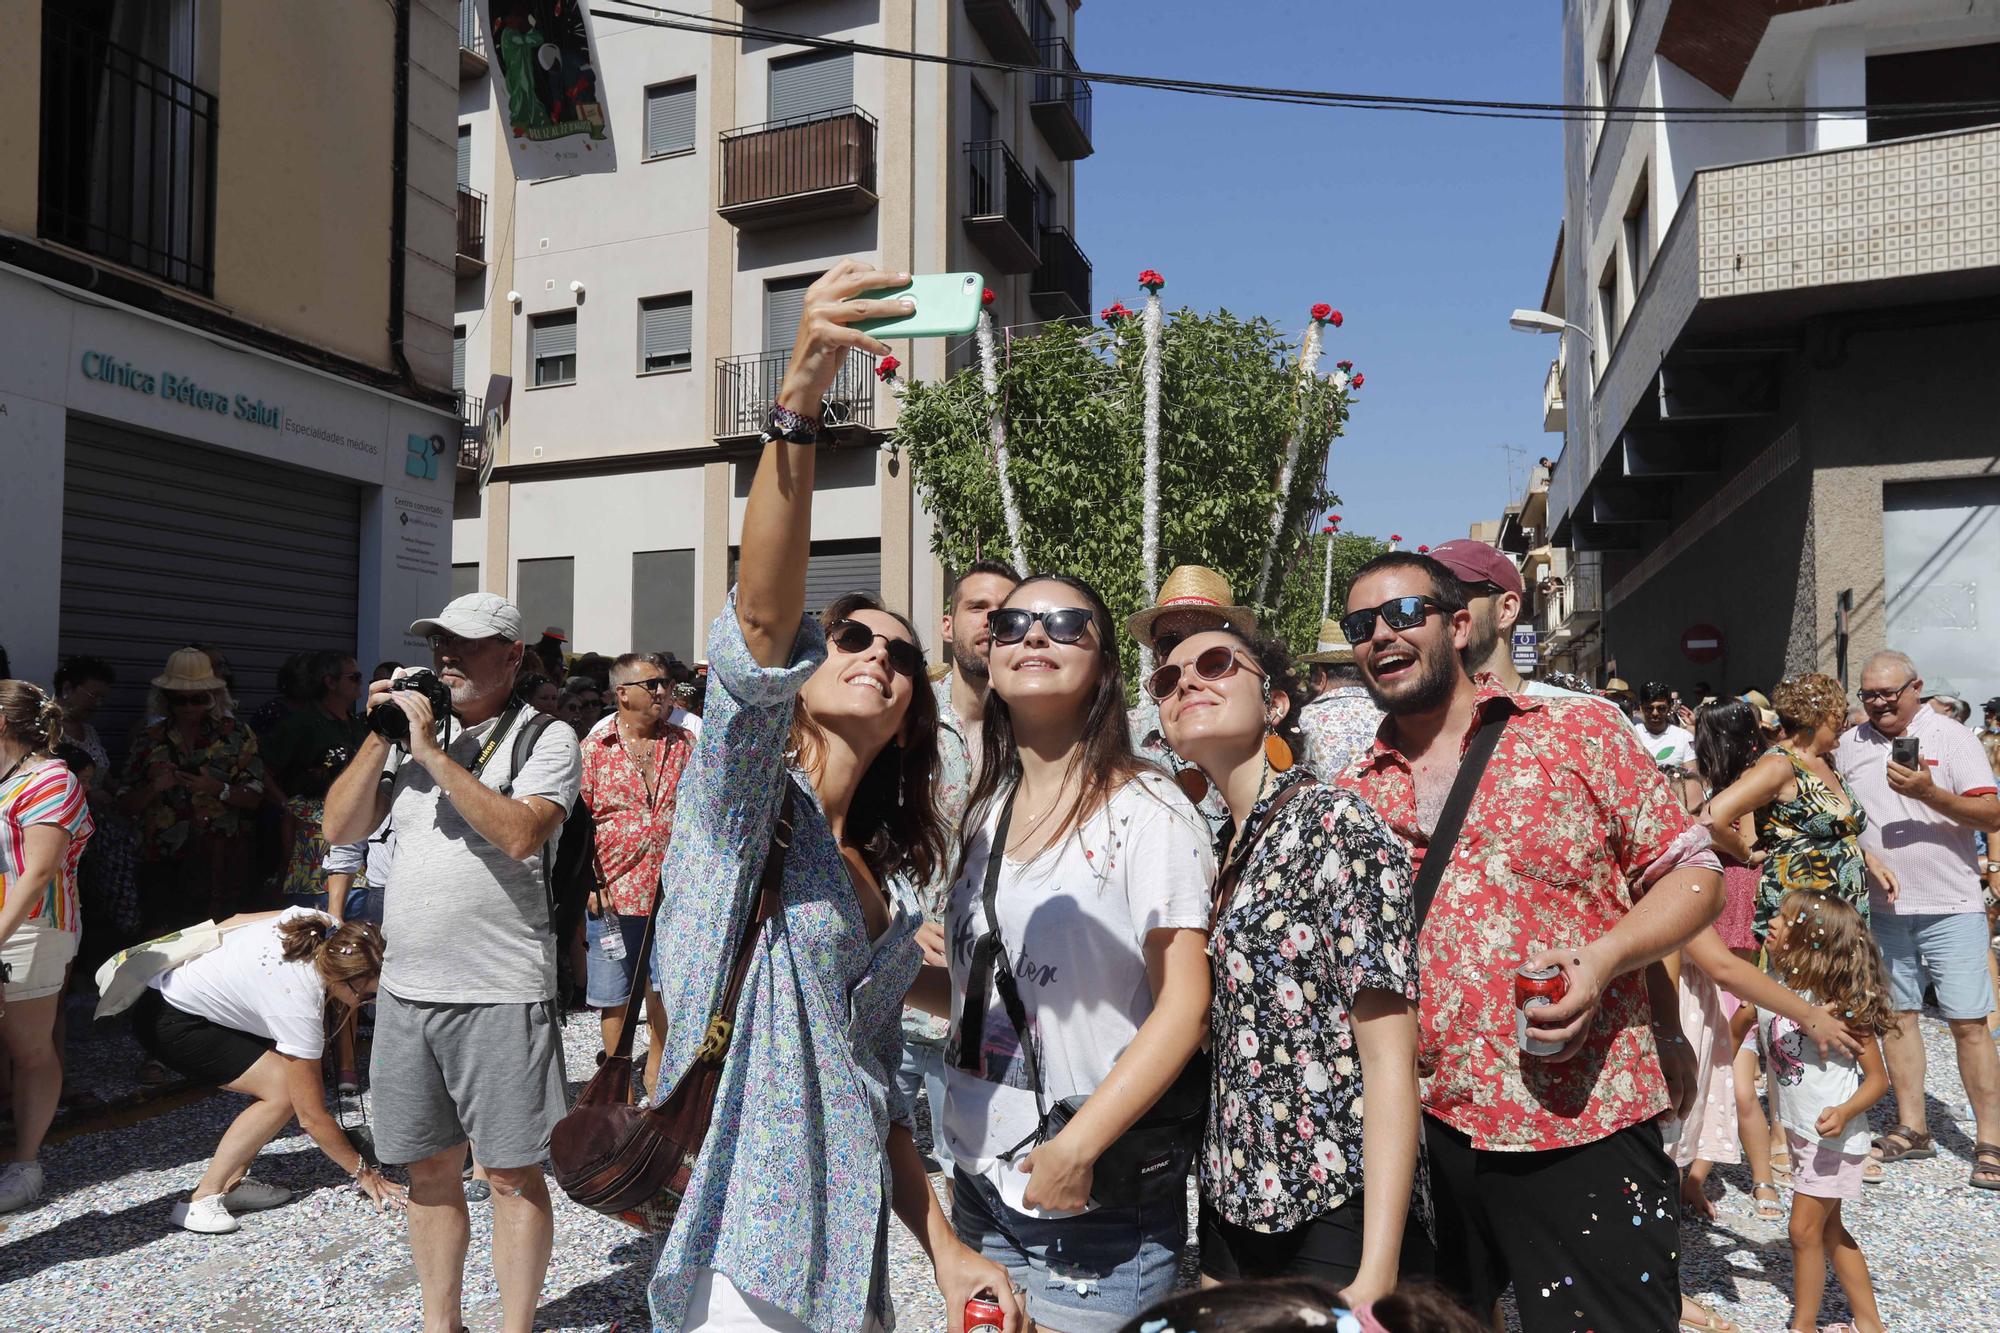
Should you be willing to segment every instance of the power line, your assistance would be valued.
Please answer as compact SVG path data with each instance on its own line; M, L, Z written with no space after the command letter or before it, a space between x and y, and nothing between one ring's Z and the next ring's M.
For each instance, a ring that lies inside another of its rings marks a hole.
M1085 70L1054 70L1050 67L900 49L843 39L822 37L627 0L616 0L628 13L593 5L590 13L605 19L707 35L752 39L892 59L1009 74L1033 74L1079 81L1247 101L1488 119L1646 123L1709 121L1748 124L1787 124L1820 119L1908 120L1947 115L2000 114L2000 99L1898 104L1851 104L1802 107L1585 105L1562 103L1430 97L1287 88Z

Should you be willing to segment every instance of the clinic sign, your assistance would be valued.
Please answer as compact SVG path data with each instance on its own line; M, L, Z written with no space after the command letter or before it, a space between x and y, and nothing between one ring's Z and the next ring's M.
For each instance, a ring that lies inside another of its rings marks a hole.
M85 350L81 359L81 373L85 379L276 431L280 430L285 418L282 406L240 393L211 388L190 377L169 371L149 371L134 363L94 350Z

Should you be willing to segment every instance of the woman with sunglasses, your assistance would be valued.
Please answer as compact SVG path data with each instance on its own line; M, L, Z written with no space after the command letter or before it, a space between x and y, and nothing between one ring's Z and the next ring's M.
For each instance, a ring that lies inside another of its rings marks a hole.
M982 724L980 774L967 803L964 850L946 904L955 1031L948 1050L944 1140L955 1163L954 1220L959 1236L1008 1270L1037 1328L1055 1333L1109 1332L1170 1293L1186 1238L1184 1174L1199 1134L1200 1072L1182 1144L1165 1146L1167 1167L1150 1190L1097 1180L1099 1160L1149 1113L1183 1103L1182 1074L1207 1031L1208 970L1203 951L1213 859L1207 827L1171 780L1132 751L1116 640L1106 607L1088 584L1062 575L1037 575L1020 584L990 617L989 695Z
M1365 801L1288 763L1299 743L1288 653L1277 643L1221 627L1162 644L1166 658L1147 683L1169 743L1222 793L1230 810L1211 925L1213 1093L1201 1165L1200 1249L1204 1282L1311 1276L1344 1289L1342 1305L1364 1304L1393 1290L1400 1275L1431 1271L1427 1196L1418 1178L1417 983L1408 850Z
M892 1207L931 1258L953 1330L972 1295L989 1288L1007 1311L1007 1333L1021 1327L1005 1272L957 1242L930 1185L897 1087L903 999L919 972L918 919L893 915L882 885L898 870L926 879L945 851L931 792L937 757L936 707L912 625L863 593L838 599L822 621L804 616L819 412L851 348L886 355L888 347L851 326L857 320L909 313L904 303L861 296L909 281L845 259L807 289L799 334L768 427L743 521L738 584L709 631L710 678L701 733L680 784L658 915L653 971L670 1022L656 1101L693 1065L769 855L783 856L780 913L762 926L735 1014L715 1016L733 1024L710 1127L648 1287L654 1324L683 1330L763 1328L851 1333L888 1324L887 1217Z
M227 1129L189 1200L174 1204L173 1220L189 1232L223 1234L239 1230L235 1213L276 1207L291 1199L291 1191L248 1176L255 1155L293 1119L381 1210L406 1206L407 1191L369 1166L325 1107L322 1071L327 1001L336 1001L342 1028L376 991L384 946L379 929L365 922L337 923L318 910L298 908L237 916L220 923L222 945L156 977L130 1012L139 1043L159 1062L193 1080L253 1098Z

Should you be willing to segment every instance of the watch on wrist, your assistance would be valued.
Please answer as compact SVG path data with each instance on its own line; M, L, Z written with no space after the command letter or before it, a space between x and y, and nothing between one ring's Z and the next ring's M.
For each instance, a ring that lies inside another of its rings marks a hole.
M761 437L762 441L781 440L794 444L815 445L822 439L821 420L798 413L775 403L767 415Z

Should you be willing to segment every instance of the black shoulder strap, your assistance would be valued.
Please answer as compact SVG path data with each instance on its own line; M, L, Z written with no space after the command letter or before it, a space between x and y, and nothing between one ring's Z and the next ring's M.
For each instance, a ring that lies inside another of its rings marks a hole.
M997 917L996 901L1016 792L1010 792L1002 807L989 843L980 900L987 930L975 944L967 975L966 991L952 1040L956 1045L952 1064L959 1069L978 1071L983 1052L985 1022L992 992L997 989L1016 1033L1031 1081L1040 1090L1039 1068L1029 1038L1027 1016L1013 976Z
M1415 932L1421 933L1428 911L1445 871L1453 859L1466 814L1510 715L1509 709L1502 707L1480 725L1465 753L1441 814L1430 838L1424 859L1413 888Z

